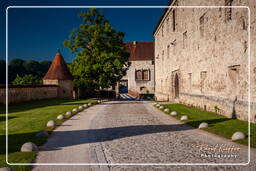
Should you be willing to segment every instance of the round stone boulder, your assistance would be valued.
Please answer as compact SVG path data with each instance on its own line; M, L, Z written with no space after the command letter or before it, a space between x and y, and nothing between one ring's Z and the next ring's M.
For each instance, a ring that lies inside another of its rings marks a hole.
M245 137L246 137L244 133L237 131L239 132L235 132L232 136L232 141L233 141L241 139L245 139Z
M0 171L16 171L14 169L6 167L2 168L0 168Z
M79 106L78 109L80 111L84 110L83 109L83 106Z
M158 103L156 102L152 105L156 106Z
M184 116L181 116L180 120L183 121L188 120L188 116L186 115L182 115Z
M64 115L58 115L57 118L59 120L63 120L65 118Z
M49 120L51 121L48 121L46 126L48 127L52 127L56 126L56 122L53 120Z
M88 106L92 106L92 103L88 103Z
M208 127L208 123L204 122L200 123L200 124L198 128L200 129Z
M98 100L97 103L101 103L101 100Z
M170 112L170 110L171 109L168 108L164 109L164 112Z
M156 104L156 107L159 108L160 106L160 104Z
M177 112L176 111L172 111L171 114L172 116L176 116L177 114Z
M41 130L37 132L36 135L37 137L48 136L49 135L47 131L43 130Z
M38 151L38 147L33 143L32 142L28 142L24 144L23 144L21 148L21 152L27 152Z
M76 109L75 107L72 111L73 113L77 113L78 111L77 107Z
M70 116L73 114L70 112L66 112L66 114L65 115L69 117Z
M160 106L159 109L164 109L164 106Z
M86 108L89 106L86 104L84 104L83 107Z

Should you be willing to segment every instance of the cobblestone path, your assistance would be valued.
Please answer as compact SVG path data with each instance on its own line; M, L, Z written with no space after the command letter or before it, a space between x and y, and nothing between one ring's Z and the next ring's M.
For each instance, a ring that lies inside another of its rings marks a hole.
M158 165L152 166L130 165L75 166L37 166L32 170L85 170L111 170L115 171L120 170L129 170L133 171L146 170L206 170L255 170L255 149L251 150L253 162L246 166L208 166L204 165L198 166L184 166L180 164L184 163L188 164L199 163L203 164L210 163L212 164L217 163L247 163L248 159L248 149L247 147L216 136L201 130L196 129L180 122L154 108L152 102L134 101L114 101L94 106L75 116L70 120L66 121L63 126L58 127L45 145L41 147L41 151L38 156L36 162L39 163L108 163L116 164L120 163L127 164L148 164L153 163ZM206 152L200 151L200 147L215 147L218 145L217 149L207 149L208 154L233 154L232 158L230 157L205 156ZM224 147L240 148L239 149L228 152ZM177 165L163 166L170 163Z

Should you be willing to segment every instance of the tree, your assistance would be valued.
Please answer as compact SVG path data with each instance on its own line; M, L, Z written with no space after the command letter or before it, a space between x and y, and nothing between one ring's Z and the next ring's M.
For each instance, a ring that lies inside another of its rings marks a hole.
M25 75L22 77L21 78L18 74L15 79L12 83L14 85L27 85L31 84L29 85L34 84L42 84L42 80L38 78L37 77L30 74L29 75Z
M0 58L0 84L5 84L6 82L6 64L5 60L1 60Z
M73 29L70 35L70 40L64 40L64 46L70 49L72 53L76 56L71 66L71 71L74 77L75 86L82 88L87 87L93 88L97 90L110 87L111 86L115 86L118 81L125 75L130 65L129 61L128 63L129 53L125 49L123 41L124 33L114 30L111 26L108 20L105 19L103 14L96 9L91 9L86 12L78 14L80 18L82 18L83 22L78 29Z

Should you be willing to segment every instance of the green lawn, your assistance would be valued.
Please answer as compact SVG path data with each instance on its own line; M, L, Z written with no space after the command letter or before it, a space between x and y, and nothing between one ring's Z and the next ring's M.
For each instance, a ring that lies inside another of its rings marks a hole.
M38 145L41 145L45 143L47 138L45 137L36 137L35 134L37 131L46 129L45 124L50 120L56 120L56 117L60 114L64 114L68 111L70 111L74 108L86 103L95 102L95 100L75 100L53 99L48 100L43 100L30 102L26 102L17 104L9 105L9 111L8 118L9 116L8 127L8 131L9 135L8 137L9 141L8 146L9 154L8 161L11 163L31 163L35 158L36 154L33 152L25 153L19 152L21 147L23 143L30 141ZM0 106L0 161L0 167L11 167L18 171L22 171L29 170L29 166L8 166L5 162L5 106Z
M248 122L235 119L231 119L227 118L224 116L216 114L216 113L204 111L190 107L186 106L182 104L165 104L164 107L170 109L170 111L176 111L177 115L172 117L174 117L178 119L183 115L188 115L189 119L190 120L184 121L184 122L194 127L198 128L199 124L202 122L207 122L209 126L209 127L203 129L210 132L224 137L229 139L231 138L233 133L237 131L240 131L244 133L248 136L248 126ZM256 124L250 124L251 128L251 147L252 147L256 148ZM238 140L237 142L243 144L248 144L248 137L246 139L242 140Z

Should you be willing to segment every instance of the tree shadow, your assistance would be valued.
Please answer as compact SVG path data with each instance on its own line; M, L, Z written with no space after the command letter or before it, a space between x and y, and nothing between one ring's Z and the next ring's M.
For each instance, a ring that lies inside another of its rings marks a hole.
M173 125L144 125L126 126L109 128L95 129L82 130L68 131L54 131L48 140L48 141L44 146L40 147L40 150L58 150L64 147L82 144L94 143L101 142L110 141L127 137L149 134L159 133L163 132L167 132L184 131L194 129L196 129L186 124L177 124ZM42 145L46 137L36 137L34 133L27 133L23 134L13 134L8 136L9 142L9 152L19 151L23 143L30 141L35 143L38 145ZM5 151L1 146L0 154L3 154ZM5 139L4 135L0 136L2 144L3 143L2 139Z
M0 116L0 123L2 121L6 121L6 116ZM15 118L17 117L12 116L8 116L8 120Z

